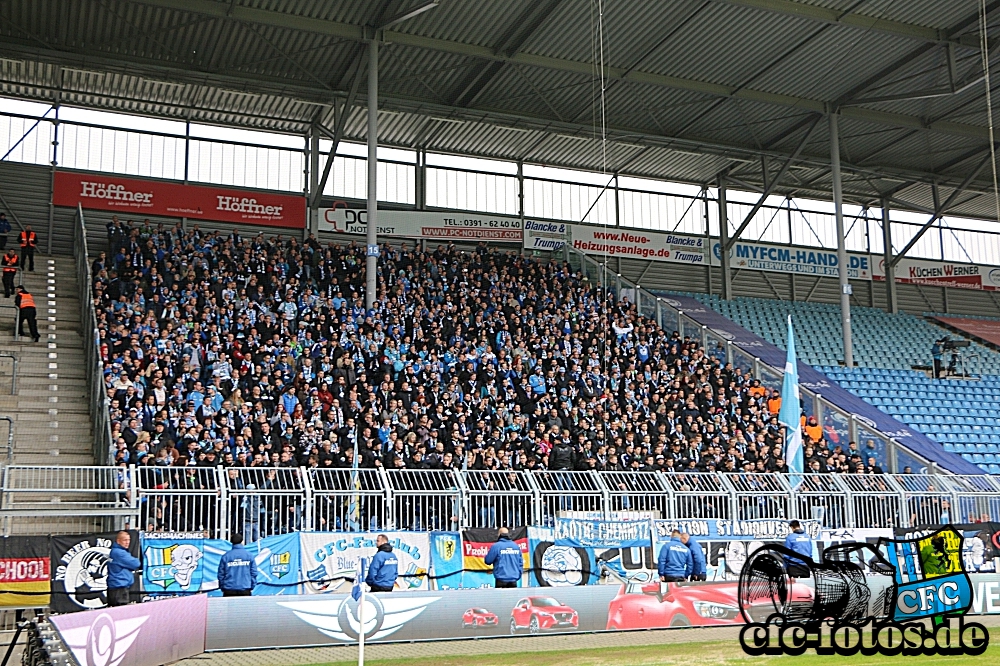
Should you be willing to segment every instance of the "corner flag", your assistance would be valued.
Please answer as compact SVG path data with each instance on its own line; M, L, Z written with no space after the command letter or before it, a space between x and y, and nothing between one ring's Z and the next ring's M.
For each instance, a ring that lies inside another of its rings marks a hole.
M802 435L800 420L801 407L794 336L791 315L788 315L787 353L781 395L782 402L778 417L779 424L786 426L785 447L785 456L791 477L790 481L793 488L800 483L803 470L803 458Z

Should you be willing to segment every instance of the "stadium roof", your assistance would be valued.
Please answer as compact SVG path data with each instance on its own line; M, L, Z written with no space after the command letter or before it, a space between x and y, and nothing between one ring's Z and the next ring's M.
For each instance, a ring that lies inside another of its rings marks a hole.
M380 140L387 145L596 170L605 166L600 137L599 49L596 41L598 0L440 0L427 12L428 0L3 0L0 4L0 94L96 108L303 134L316 122L333 135L346 99L352 97L341 135L348 140L365 138L365 86L351 84L364 79L366 42L378 35L383 42L380 58ZM952 214L995 218L977 0L603 0L608 172L708 184L727 169L732 183L763 190L801 146L801 153L773 192L823 198L830 197L827 109L839 109L846 199L872 204L889 195L898 207L929 211L950 200ZM995 55L1000 29L992 29L990 44ZM995 15L1000 1L992 0L986 10ZM968 182L968 190L952 196L954 188Z

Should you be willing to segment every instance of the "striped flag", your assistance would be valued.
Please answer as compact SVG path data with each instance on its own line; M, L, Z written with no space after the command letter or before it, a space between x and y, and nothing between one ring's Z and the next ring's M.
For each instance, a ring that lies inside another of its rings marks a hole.
M800 421L801 407L793 326L790 314L788 318L787 353L781 395L781 406L778 418L779 423L786 427L785 448L785 456L791 477L790 481L794 489L800 482L803 471L803 452L802 433Z

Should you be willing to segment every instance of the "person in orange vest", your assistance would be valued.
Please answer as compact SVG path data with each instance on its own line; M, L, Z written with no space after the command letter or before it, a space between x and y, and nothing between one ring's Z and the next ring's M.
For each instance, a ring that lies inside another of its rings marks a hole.
M823 440L823 428L819 425L815 416L809 416L804 429L805 434L813 444L817 444Z
M779 391L777 389L773 390L770 398L768 399L767 404L768 410L771 415L778 415L782 402L781 395Z
M37 235L32 229L31 225L26 225L24 230L21 232L19 237L21 249L21 262L22 268L27 268L30 272L34 272L34 259L35 249L37 245Z
M23 285L17 287L17 294L15 298L15 305L18 309L18 331L22 336L24 333L24 322L27 322L32 337L34 342L38 342L41 338L38 332L36 319L37 313L34 298L26 289Z
M6 299L15 293L15 287L14 283L17 271L19 261L16 253L12 248L7 250L2 258L3 284Z

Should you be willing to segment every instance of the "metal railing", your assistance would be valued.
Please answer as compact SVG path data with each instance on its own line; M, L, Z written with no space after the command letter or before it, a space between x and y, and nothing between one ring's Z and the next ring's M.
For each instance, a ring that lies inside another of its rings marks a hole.
M0 515L4 535L34 533L68 533L98 529L109 530L135 526L137 513L135 486L135 470L123 467L95 466L30 466L8 465L3 470L0 491Z
M79 294L81 325L88 386L89 410L93 420L93 451L95 463L113 464L113 444L111 434L110 406L104 381L104 366L100 350L100 337L92 294L92 277L86 238L86 224L82 207L78 204L74 228L74 258L79 279Z
M68 526L76 519L102 519L107 530L127 525L154 532L193 532L220 539L241 531L250 539L297 531L453 530L514 525L552 525L559 516L613 519L625 512L671 520L817 520L827 528L887 528L1000 519L1000 482L991 476L804 474L793 490L791 477L780 474L431 470L265 468L143 467L36 467L11 465L3 469L0 508L5 534L23 533L27 523L59 518Z
M10 358L12 366L11 381L11 395L16 395L17 391L18 358L15 354L9 353L0 353L0 358Z
M15 429L13 417L5 416L0 416L0 421L3 421L7 423L7 439L4 462L7 464L13 464L14 446L14 433Z
M15 305L0 304L0 310L6 309L10 309L13 314L12 320L13 324L13 341L20 341L20 333L19 310Z
M682 337L688 336L700 342L707 354L714 355L761 380L762 385L770 389L780 389L784 372L765 363L755 356L723 338L670 304L667 299L656 296L613 271L607 264L600 263L567 244L562 249L562 257L574 271L579 271L596 287L609 290L619 298L624 292L634 302L639 313L653 321L667 332L678 331ZM806 414L815 417L827 432L858 443L862 450L872 451L885 462L885 467L893 472L904 465L896 465L896 453L902 453L926 466L928 471L938 473L937 464L906 449L897 441L864 424L854 415L838 408L818 393L813 392L800 385L800 393Z

